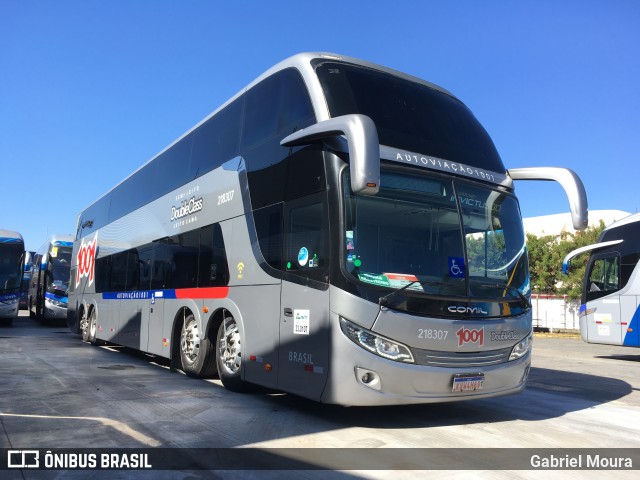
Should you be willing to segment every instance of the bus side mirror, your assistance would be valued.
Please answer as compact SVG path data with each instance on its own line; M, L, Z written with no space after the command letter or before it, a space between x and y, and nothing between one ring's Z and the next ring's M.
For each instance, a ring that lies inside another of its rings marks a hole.
M380 151L377 130L373 121L367 116L359 114L350 114L319 122L285 137L280 143L282 146L289 147L305 145L333 137L344 135L347 139L350 167L351 189L355 194L374 195L378 193L380 182Z
M588 209L586 192L583 183L576 173L569 169L554 167L533 167L531 168L517 168L508 170L509 176L514 180L550 180L558 182L562 186L566 193L569 201L573 227L577 230L583 230L587 228L588 224Z

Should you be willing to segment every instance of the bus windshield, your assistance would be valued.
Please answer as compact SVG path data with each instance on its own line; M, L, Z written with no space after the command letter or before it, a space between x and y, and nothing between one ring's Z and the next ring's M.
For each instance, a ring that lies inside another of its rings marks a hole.
M21 259L24 254L24 249L22 244L4 244L2 247L2 252L0 255L0 293L9 293L20 289L22 277L22 263Z
M373 69L340 62L324 61L316 65L316 73L322 86L331 116L335 117L348 114L363 114L369 116L375 123L381 144L503 173L506 169L489 135L465 105L454 97L433 87Z
M512 195L457 180L450 180L382 170L380 192L374 196L353 195L349 187L348 170L344 173L343 184L345 205L344 262L347 272L363 283L393 289L405 287L407 291L420 292L436 295L476 298L519 298L529 290L529 279L524 236L517 200Z
M60 295L67 295L68 291L70 276L70 270L72 251L72 247L61 247L53 246L50 256L51 267L50 272L50 280L47 285L47 291Z

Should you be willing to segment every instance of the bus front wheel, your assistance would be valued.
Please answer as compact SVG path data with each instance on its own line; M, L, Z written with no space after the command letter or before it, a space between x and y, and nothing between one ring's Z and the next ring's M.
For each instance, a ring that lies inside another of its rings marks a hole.
M216 370L215 356L213 352L213 347L210 340L202 337L198 323L193 315L189 314L184 320L181 332L180 341L180 354L182 370L189 376L199 378L206 378L214 375Z
M221 381L225 388L231 391L238 392L245 392L250 389L249 384L241 379L242 353L242 341L239 328L237 323L233 317L226 317L220 325L218 331L216 342L216 349L217 353L216 357L218 372Z

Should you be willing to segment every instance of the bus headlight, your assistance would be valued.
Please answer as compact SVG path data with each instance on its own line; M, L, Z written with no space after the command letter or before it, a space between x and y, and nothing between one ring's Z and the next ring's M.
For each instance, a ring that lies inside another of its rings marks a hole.
M510 355L509 361L518 359L524 356L530 352L533 338L531 334L514 346Z
M57 307L62 307L66 308L67 307L67 303L66 302L62 302L55 299L47 298L46 301Z
M414 359L408 347L402 344L376 334L353 323L341 317L340 318L340 325L343 332L348 338L361 347L377 355L390 360L409 363L414 363Z

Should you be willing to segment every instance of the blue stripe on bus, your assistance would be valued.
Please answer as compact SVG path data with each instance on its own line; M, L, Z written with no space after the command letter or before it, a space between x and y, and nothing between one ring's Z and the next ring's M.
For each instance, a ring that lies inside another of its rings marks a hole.
M640 347L640 307L638 307L632 318L630 323L627 327L627 331L624 337L623 342L623 346L627 346Z
M21 294L19 293L12 293L10 294L4 294L0 295L0 302L4 302L11 303L19 298Z
M45 292L45 298L51 299L63 303L68 303L68 298L67 296L57 295L49 292Z
M118 292L106 292L102 293L102 299L107 300L143 300L159 298L168 299L217 299L224 298L228 295L229 287L225 286L221 287L211 287L189 288L176 289L154 290L122 291Z
M23 240L18 238L10 237L0 237L0 243L15 243L22 244L23 242Z
M108 292L102 293L102 299L107 300L140 300L151 299L157 291L127 291L123 292ZM168 297L165 293L164 298L174 298L176 297Z
M65 241L56 241L51 245L59 247L61 246L64 247L71 247L73 246L73 242Z

